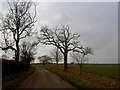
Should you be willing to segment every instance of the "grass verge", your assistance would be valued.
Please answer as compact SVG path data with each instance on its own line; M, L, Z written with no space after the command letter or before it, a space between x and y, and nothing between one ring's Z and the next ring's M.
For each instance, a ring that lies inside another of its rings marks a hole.
M102 89L108 89L110 88L105 86L89 81L90 80L86 80L76 76L72 73L70 73L59 70L52 68L47 67L48 70L54 73L59 76L66 81L70 82L71 84L78 88L88 89L88 88L92 89L93 87L95 90Z
M2 86L3 90L6 88L15 88L19 87L22 81L23 81L34 72L35 68L34 66L31 66L29 70L21 74L20 76L13 80L4 85L4 86L3 88Z

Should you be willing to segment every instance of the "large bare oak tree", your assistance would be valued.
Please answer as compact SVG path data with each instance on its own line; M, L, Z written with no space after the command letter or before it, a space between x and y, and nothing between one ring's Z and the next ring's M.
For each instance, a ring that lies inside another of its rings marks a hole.
M28 36L30 36L34 34L33 29L33 27L36 21L35 19L36 15L36 4L30 1L26 1L22 2L18 1L14 1L12 2L8 2L9 7L9 11L6 15L1 17L0 30L2 32L4 41L3 41L1 46L0 47L1 48L3 49L1 50L8 51L6 50L10 49L15 51L15 60L18 61L19 61L20 49L19 47L20 41ZM31 10L32 6L35 9Z
M66 71L68 67L67 64L67 60L68 52L71 51L76 51L79 47L79 49L83 48L80 46L80 42L79 39L80 35L77 33L73 33L75 34L70 33L69 27L67 24L66 26L62 26L62 28L57 28L57 27L54 29L50 29L47 27L42 27L41 32L40 30L41 34L41 37L37 38L41 40L40 42L46 45L53 45L55 46L60 50L64 57L64 70Z

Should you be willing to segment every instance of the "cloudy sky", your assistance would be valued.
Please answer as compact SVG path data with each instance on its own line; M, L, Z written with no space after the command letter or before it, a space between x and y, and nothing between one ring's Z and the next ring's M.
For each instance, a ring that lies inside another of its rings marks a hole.
M38 6L37 7L37 15L36 20L37 18L36 26L35 26L39 32L41 26L47 25L51 28L57 27L55 26L61 27L61 25L69 25L70 27L70 31L73 33L77 32L81 35L80 40L82 45L84 46L88 46L92 48L94 52L94 55L90 55L89 58L89 62L102 63L117 63L118 61L118 3L116 2L39 2ZM46 46L41 44L37 47L37 56L45 55L46 54L50 54L50 51L55 47L50 46ZM5 2L1 2L0 5L0 12L2 13L6 13L7 11L7 7ZM69 58L69 61L71 61L71 58ZM9 55L13 55L11 54L9 53ZM0 53L3 54L3 52Z

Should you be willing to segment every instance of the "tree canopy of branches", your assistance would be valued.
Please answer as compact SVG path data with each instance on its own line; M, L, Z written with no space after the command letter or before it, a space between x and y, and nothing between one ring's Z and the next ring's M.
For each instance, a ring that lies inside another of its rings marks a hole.
M80 42L79 39L80 35L77 33L73 33L75 34L70 33L69 28L69 27L67 24L66 26L62 26L62 28L57 28L57 27L54 29L50 29L47 27L42 27L41 32L40 30L41 34L41 37L37 38L41 40L40 42L46 45L53 45L55 46L60 50L64 57L64 70L66 71L68 67L67 64L67 60L68 52L70 51L74 51L72 50L76 51L79 47L79 49L83 48L80 46Z
M72 52L74 53L73 58L74 59L76 60L79 66L80 70L80 75L82 71L82 66L84 62L88 61L88 58L84 56L87 56L89 54L93 54L93 52L91 48L87 47L86 47L84 48L78 52L74 52L76 53Z
M44 67L44 64L47 64L52 62L51 56L50 58L48 55L44 55L40 57L38 57L38 61L39 60L41 64L42 62Z
M30 62L34 60L34 56L36 53L36 45L33 41L33 43L26 42L23 42L20 49L21 49L20 57L21 61L22 61L28 64L29 66L30 64Z
M51 54L51 58L55 61L56 61L57 66L58 66L58 62L62 60L63 58L62 54L61 53L58 48L56 48L52 50L50 54Z
M36 4L30 1L24 1L22 2L18 1L14 1L12 2L8 2L9 8L9 10L7 14L3 16L1 16L0 21L1 19L0 28L1 33L2 31L4 41L2 43L0 47L3 50L7 52L8 49L14 50L15 52L15 60L18 61L19 61L20 49L19 47L20 41L28 36L30 36L34 34L33 29L33 27L36 21L35 19L36 15ZM32 6L34 9L35 10L31 10ZM32 11L34 12L31 12Z

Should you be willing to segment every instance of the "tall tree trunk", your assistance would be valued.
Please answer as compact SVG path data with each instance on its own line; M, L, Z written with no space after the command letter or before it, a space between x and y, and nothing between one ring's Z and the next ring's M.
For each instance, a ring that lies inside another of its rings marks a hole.
M57 66L58 68L58 47L57 49L56 56L56 60Z
M64 55L64 70L65 72L68 68L67 63L67 56L68 52L65 52Z
M58 67L58 61L57 63L57 69Z
M82 66L84 62L84 54L81 59L81 61L79 65L80 67L80 74L82 74Z
M19 46L19 42L16 42L16 48L17 50L15 52L15 60L18 61L19 61L19 51L20 53Z
M82 72L82 64L79 64L80 72L80 76Z
M56 62L57 64L57 68L58 66L58 62Z
M81 63L82 59L79 63L79 59L76 59L78 63L80 71L79 75L80 74L81 76L82 68L82 61Z

